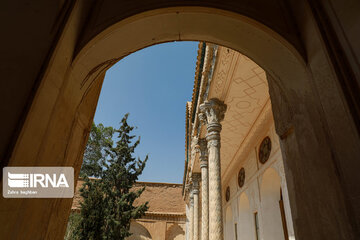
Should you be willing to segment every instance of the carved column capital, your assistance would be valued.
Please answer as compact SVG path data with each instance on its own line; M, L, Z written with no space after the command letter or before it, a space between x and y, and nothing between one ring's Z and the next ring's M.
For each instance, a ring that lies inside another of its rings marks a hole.
M205 138L201 138L199 139L198 140L198 146L197 144L200 154L200 168L207 167L208 167L208 155L207 140Z
M211 124L220 124L220 122L224 119L224 115L227 108L226 104L225 104L217 98L213 98L213 99L208 100L203 103L199 106L200 111L199 118L202 123L206 123L208 127Z
M185 183L185 190L184 188L185 192L189 193L190 191L191 185L187 183L186 185Z
M193 173L192 178L192 193L195 194L199 194L199 182L201 177L200 173Z

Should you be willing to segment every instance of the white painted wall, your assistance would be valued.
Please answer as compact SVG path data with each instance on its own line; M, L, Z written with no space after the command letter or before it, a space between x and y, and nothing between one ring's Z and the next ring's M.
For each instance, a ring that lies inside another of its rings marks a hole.
M249 200L246 194L247 193L242 193L238 199L238 207L239 211L238 216L238 240L255 240L255 234L254 219L253 214L250 208Z
M227 202L223 198L224 224L225 240L231 240L235 239L234 223L237 223L238 233L238 240L256 240L254 213L258 212L260 231L259 240L284 240L284 235L279 204L280 196L280 188L282 189L286 220L289 236L289 240L295 240L292 220L285 177L283 163L278 136L276 135L273 122L264 129L264 135L259 137L260 141L266 136L270 136L272 143L272 151L269 159L265 164L261 164L258 160L257 153L260 142L253 146L247 146L249 150L248 156L244 159L233 159L238 162L238 167L229 172L228 182L223 182L222 189L226 189L229 185L231 194L229 202ZM237 183L237 176L241 167L245 168L245 184L241 189ZM227 176L222 176L223 180Z
M262 235L264 240L284 240L284 233L282 223L281 213L279 205L281 184L281 180L279 176L275 170L271 168L268 168L263 175L260 189L261 203Z
M231 240L235 240L234 231L233 213L230 204L227 208L225 216L225 239Z

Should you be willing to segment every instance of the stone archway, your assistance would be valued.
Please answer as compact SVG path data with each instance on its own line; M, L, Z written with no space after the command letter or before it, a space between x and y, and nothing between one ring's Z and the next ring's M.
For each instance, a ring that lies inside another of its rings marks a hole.
M309 21L303 39L297 39L296 35L284 37L287 31L280 31L276 26L268 27L246 14L246 9L230 11L222 10L209 6L199 7L170 6L170 8L158 8L150 11L138 10L110 25L102 25L95 35L86 39L79 37L82 21L81 11L83 3L79 1L75 5L47 67L7 164L11 166L30 166L59 165L74 166L77 174L81 165L82 153L93 116L105 71L123 57L142 48L162 42L181 40L196 40L207 41L226 46L242 52L261 66L268 74L270 92L277 131L281 139L291 205L293 210L295 234L297 238L318 239L326 237L330 239L354 239L356 231L355 219L360 219L356 212L352 212L356 202L357 191L350 191L356 179L354 156L359 156L358 137L354 123L341 91L337 84L337 78L329 61L314 19ZM71 201L66 199L49 200L21 199L11 202L1 199L1 205L4 238L30 236L55 239L63 234L66 223L66 217L70 210ZM310 14L309 5L301 3L306 13ZM323 216L324 222L317 218L321 212ZM310 35L314 37L310 40L302 40ZM44 227L35 229L35 225ZM15 231L20 227L23 231ZM317 195L317 201L312 197Z

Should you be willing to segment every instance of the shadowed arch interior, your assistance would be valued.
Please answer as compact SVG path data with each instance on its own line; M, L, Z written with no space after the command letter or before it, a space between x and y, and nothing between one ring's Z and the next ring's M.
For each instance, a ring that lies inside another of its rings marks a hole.
M169 240L178 240L183 239L183 236L185 236L185 233L183 229L177 224L173 224L166 232L166 239Z
M133 234L126 240L151 240L152 238L148 230L142 225L134 221L134 222L131 223L130 229L130 233Z

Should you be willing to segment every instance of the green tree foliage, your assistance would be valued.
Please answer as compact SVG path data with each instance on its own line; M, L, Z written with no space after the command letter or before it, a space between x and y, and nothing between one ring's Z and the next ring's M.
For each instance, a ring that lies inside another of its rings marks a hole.
M84 153L83 162L80 173L80 177L86 177L84 176L93 177L100 177L102 171L102 167L105 163L108 157L107 151L108 147L113 145L113 135L115 130L111 127L104 127L101 123L96 126L93 122L92 126Z
M97 125L93 124L84 156L84 162L81 171L81 175L84 180L84 184L80 191L83 200L81 204L80 219L77 223L76 230L73 231L74 239L124 239L132 234L129 233L131 220L139 218L143 215L148 208L147 203L138 206L134 206L134 202L141 194L145 188L136 191L130 190L144 169L148 156L143 160L133 157L135 149L140 144L140 138L136 139L130 132L135 128L127 124L128 114L126 114L122 120L119 129L114 130L112 127L105 127L101 124ZM113 134L117 134L117 140L115 144L112 142ZM92 176L98 178L88 178Z
M77 230L81 221L81 217L80 213L74 212L72 212L69 217L67 228L65 235L64 240L79 240L79 236L77 234Z

